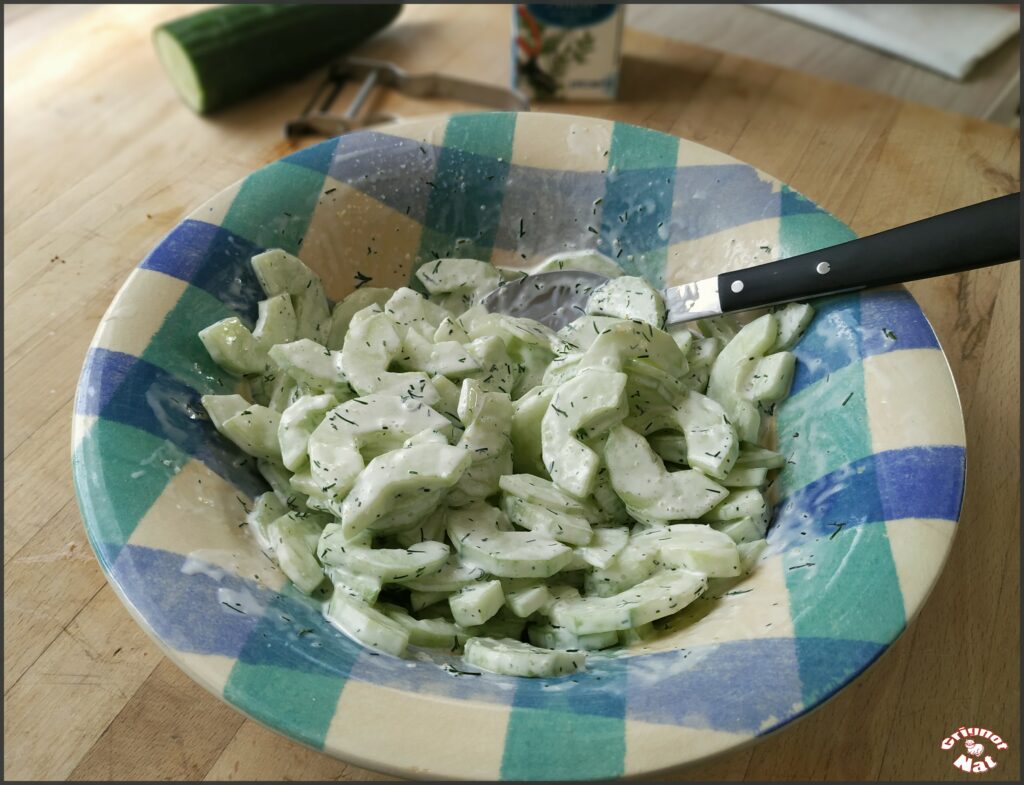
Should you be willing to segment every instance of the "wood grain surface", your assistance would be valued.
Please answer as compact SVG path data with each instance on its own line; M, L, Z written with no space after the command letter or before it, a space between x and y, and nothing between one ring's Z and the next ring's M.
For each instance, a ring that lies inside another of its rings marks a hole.
M5 57L4 236L4 503L4 775L9 779L383 779L298 745L245 719L194 684L159 653L107 586L87 544L71 485L69 452L72 398L86 348L101 316L133 267L170 228L209 196L293 148L281 140L282 123L302 108L319 76L269 93L210 120L197 119L178 101L154 58L149 36L154 23L193 10L194 6L103 6ZM809 717L750 747L673 775L671 779L962 779L938 743L959 725L982 725L1011 740L996 778L1019 778L1020 618L1019 263L911 285L943 344L959 387L968 433L968 481L963 517L951 556L926 606L897 643L861 678ZM1019 189L1019 135L1006 128L635 31L627 32L620 102L536 107L628 121L686 137L741 158L791 184L864 234ZM397 25L362 50L416 71L434 70L503 84L507 78L509 9L503 5L405 8ZM474 107L387 96L379 107L409 117Z
M640 30L758 60L778 67L787 68L982 119L1009 126L1019 122L1020 41L1016 35L980 61L961 82L885 52L876 50L833 33L763 9L754 4L723 3L711 4L629 4L625 22Z

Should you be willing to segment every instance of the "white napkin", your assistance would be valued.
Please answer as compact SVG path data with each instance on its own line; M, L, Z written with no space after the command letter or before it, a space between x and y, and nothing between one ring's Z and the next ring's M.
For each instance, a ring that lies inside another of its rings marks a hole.
M762 8L790 17L900 57L958 80L963 80L975 64L1019 31L1020 17L1017 11L988 4L896 4L892 5L814 4L757 4Z

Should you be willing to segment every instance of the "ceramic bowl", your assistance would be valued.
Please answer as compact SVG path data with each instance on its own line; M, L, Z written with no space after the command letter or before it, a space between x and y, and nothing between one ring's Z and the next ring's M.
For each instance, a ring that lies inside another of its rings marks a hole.
M211 199L173 229L133 271L101 322L84 365L75 405L73 474L88 536L108 579L131 612L172 660L198 682L246 715L289 737L364 767L408 777L506 779L610 778L676 768L743 745L800 717L846 686L891 645L923 603L946 559L961 506L965 466L963 420L953 379L937 339L913 297L901 286L818 301L815 319L795 350L799 360L790 398L776 409L778 448L786 457L766 552L753 574L692 604L663 638L616 657L594 657L587 673L550 680L453 675L432 662L376 655L327 626L311 602L295 592L240 524L250 498L266 488L249 463L212 428L199 403L200 394L230 392L237 382L212 364L195 334L200 328L232 314L252 323L260 293L249 258L269 246L296 252L321 275L334 300L361 284L405 285L418 263L438 257L465 256L525 267L560 249L597 248L656 285L670 285L823 247L855 236L843 223L768 174L699 144L630 125L555 114L476 113L425 119L335 138L266 166Z

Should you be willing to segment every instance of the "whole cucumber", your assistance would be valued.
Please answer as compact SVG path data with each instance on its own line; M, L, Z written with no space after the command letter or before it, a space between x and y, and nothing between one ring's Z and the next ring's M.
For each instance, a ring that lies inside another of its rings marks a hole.
M188 106L200 114L209 114L271 87L299 77L352 49L388 25L401 12L401 4L374 5L308 4L285 5L249 4L219 6L162 24L152 34L157 54L177 91Z

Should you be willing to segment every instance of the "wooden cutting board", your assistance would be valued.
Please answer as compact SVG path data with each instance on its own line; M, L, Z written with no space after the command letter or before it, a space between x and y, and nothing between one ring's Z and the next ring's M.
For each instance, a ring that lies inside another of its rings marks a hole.
M250 722L203 691L161 656L109 589L87 546L70 482L69 435L74 388L87 345L104 310L133 267L174 224L208 197L252 170L294 149L280 135L284 121L303 107L319 77L269 93L210 120L196 118L176 99L154 56L148 36L156 22L194 10L194 6L103 6L5 57L4 305L5 435L4 604L5 776L38 779L360 779L380 777L298 746ZM968 432L968 484L962 524L947 567L923 611L884 659L815 714L758 744L675 776L679 779L957 779L938 742L959 725L982 725L1009 739L1019 738L1019 324L1019 263L911 285L946 350L959 386ZM1019 136L1011 130L715 52L628 30L619 102L535 107L627 121L692 139L738 157L784 180L865 234L1019 189ZM510 11L507 6L408 6L395 26L360 52L394 61L410 71L438 71L501 84L507 81ZM407 117L475 107L390 97L377 106ZM1018 778L1020 753L1012 746L999 760L1002 778Z

